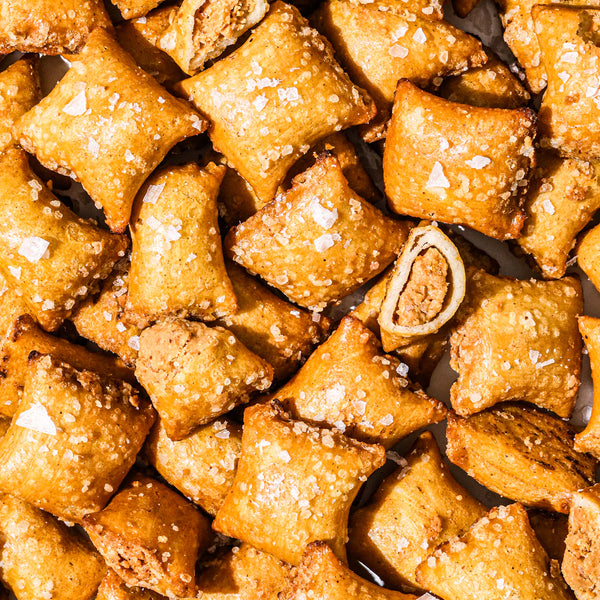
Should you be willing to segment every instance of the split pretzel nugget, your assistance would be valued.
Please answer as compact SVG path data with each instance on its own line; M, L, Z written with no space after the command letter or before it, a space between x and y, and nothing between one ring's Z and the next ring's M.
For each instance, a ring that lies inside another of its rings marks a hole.
M106 571L104 561L85 537L75 529L68 527L49 514L13 496L0 494L0 534L2 538L2 548L0 553L2 561L1 579L13 592L17 600L89 600L93 598Z
M144 454L148 461L166 481L212 516L216 515L232 485L241 449L241 441L242 427L226 417L200 427L186 438L176 441L170 440L160 418L158 419L146 441Z
M340 559L345 560L345 544L347 540L347 521L350 507L364 480L385 462L385 452L382 446L365 444L347 438L339 432L315 428L301 421L291 421L276 402L265 405L256 405L245 409L241 456L233 485L213 523L213 529L246 542L293 565L300 563L305 546L312 541L326 540Z
M211 536L208 520L189 502L163 484L151 478L135 474L127 482L102 511L84 517L84 526L92 541L109 565L128 585L144 587L171 597L191 597L196 593L195 576L195 567L198 557L208 546Z
M467 531L473 522L485 514L486 508L469 494L452 476L441 455L435 439L427 430L416 441L406 459L401 459L399 467L383 481L368 504L354 512L350 520L350 539L348 547L349 554L383 577L388 584L398 588L406 586L420 588L414 573L417 567L437 545Z
M248 402L253 392L266 390L272 382L273 371L270 365L245 347L232 333L218 326L210 328L202 323L179 319L160 322L144 330L140 337L140 350L136 363L136 376L149 395L160 417L169 437L174 440L181 440L200 426L209 422L239 405Z
M114 235L97 227L91 222L80 218L58 200L34 173L30 167L25 152L10 147L0 158L0 269L10 286L20 291L31 312L44 329L54 332L70 314L76 304L109 275L115 262L124 255L128 243L125 236Z
M42 164L51 169L76 178L95 201L104 209L109 227L115 232L123 232L128 224L135 195L145 180L175 144L204 130L207 124L184 101L174 98L149 75L136 65L132 57L124 51L106 30L99 28L93 32L81 53L72 59L71 67L47 97L17 121L16 130L20 145L36 156Z
M77 369L84 369L96 372L105 377L121 379L134 385L136 381L132 371L123 365L118 359L97 353L91 352L82 346L71 343L64 339L49 334L42 330L29 314L19 315L12 326L10 333L0 350L0 414L12 417L17 410L19 401L27 376L29 355L33 352L49 354Z
M591 365L594 395L591 416L586 428L575 436L575 449L580 452L587 452L593 455L596 459L600 460L600 319L587 316L580 316L578 321L580 331L588 351Z
M127 310L144 319L149 324L161 318L172 316L213 320L236 312L237 302L225 268L219 232L217 201L219 187L226 168L210 163L203 169L194 163L181 166L169 167L152 175L141 189L134 204L131 220L132 251L127 304Z
M401 362L397 358L382 353L380 345L374 334L357 319L346 315L342 320L338 328L328 340L317 348L297 374L284 386L273 395L295 417L322 427L336 427L350 437L369 443L379 443L388 449L393 446L401 439L424 426L443 420L446 415L445 405L429 397L421 389L415 389L402 374Z
M592 219L594 214L600 207L600 163L557 157L546 151L538 151L537 156L537 164L528 190L525 206L527 217L525 225L517 242L522 249L532 255L545 278L561 278L565 273L569 254L575 245L577 235Z
M417 578L420 584L445 600L501 600L516 598L523 600L569 600L571 595L561 576L558 564L550 560L531 527L525 510L519 503L494 508L474 524L466 534L444 543L417 568Z
M569 526L566 544L566 550L562 566L562 572L565 579L574 592L577 600L596 600L600 591L600 483L587 489L579 491L573 494L572 506L569 516Z
M137 587L129 587L113 570L109 569L107 574L100 586L95 600L166 600L165 597L148 589Z
M398 80L406 79L422 87L430 87L446 76L457 74L485 63L488 58L479 40L443 20L418 12L418 5L394 0L378 0L367 3L351 0L326 0L315 13L315 25L331 42L342 65L356 83L366 89L375 101L378 111L375 119L362 128L365 141L373 142L385 137L385 128L391 112Z
M269 202L295 162L315 144L336 131L367 122L375 115L376 109L370 97L362 90L354 85L334 59L332 49L328 41L311 28L296 8L278 0L271 7L265 18L240 48L205 71L180 83L180 91L210 120L209 135L214 145L249 184L262 202Z
M518 237L525 218L521 203L527 187L529 171L534 164L535 113L529 109L521 108L515 110L477 107L454 103L427 93L406 80L401 80L398 85L383 158L384 182L390 208L396 213L468 226L489 236L504 240Z
M447 430L447 458L480 483L496 493L529 506L568 514L572 493L593 484L597 462L590 456L574 450L575 431L570 424L547 413L515 405L505 405L465 418L449 415Z
M82 48L92 31L97 27L112 29L112 25L102 0L63 0L59 2L55 0L1 0L0 5L0 53L7 54L16 50L50 55L75 53Z
M136 391L127 383L111 379L87 370L78 370L47 355L32 353L21 401L5 437L0 440L0 488L17 496L65 520L80 522L85 515L102 509L119 486L134 462L155 417L155 413L150 404L139 398Z
M304 600L308 598L317 598L321 600L416 600L416 596L386 589L381 587L358 576L338 559L326 542L318 541L308 545L302 557L302 561L296 571L290 577L288 587L280 596L281 600Z
M539 141L541 148L550 148L564 156L591 160L600 158L600 76L597 71L600 58L600 49L595 42L600 31L600 9L537 5L531 10L541 50L542 58L548 77L548 86L544 94L538 116Z
M464 416L477 412L501 402L512 400L524 400L551 411L564 418L569 418L574 408L580 383L582 345L577 325L577 318L583 311L581 284L577 278L569 277L554 281L521 280L491 275L482 270L471 272L468 284L468 295L461 308L460 322L451 337L451 367L460 374L450 391L452 406L457 413Z
M226 254L253 274L257 274L300 306L319 311L337 302L383 270L395 258L407 237L409 226L407 222L392 220L359 196L350 187L342 172L338 159L330 154L323 154L310 169L294 178L292 188L267 205L246 221L229 231L224 242Z

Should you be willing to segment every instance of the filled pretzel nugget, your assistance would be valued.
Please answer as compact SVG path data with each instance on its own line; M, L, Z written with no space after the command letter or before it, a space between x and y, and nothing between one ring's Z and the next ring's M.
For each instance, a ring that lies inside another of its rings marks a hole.
M165 0L111 0L112 3L117 6L124 18L128 20L131 19L143 17L149 13L152 10L161 4Z
M127 383L106 378L94 372L76 369L47 355L32 353L22 398L6 436L0 440L0 488L17 496L65 520L79 522L85 515L102 509L116 490L133 464L155 417L155 413L150 404L139 398L135 390Z
M548 79L548 86L544 94L538 115L539 141L541 147L550 148L561 155L589 160L600 158L600 110L596 98L600 83L597 74L597 65L600 58L600 49L595 43L600 30L600 9L580 8L538 5L531 9L541 50L541 55Z
M64 339L48 334L42 330L31 316L26 314L17 317L5 342L0 351L0 414L12 417L17 410L19 400L26 380L28 367L28 358L31 352L37 352L41 354L49 354L79 370L85 369L96 372L105 377L121 379L133 384L136 382L133 372L122 364L120 360L90 351L79 345L73 344Z
M242 35L260 21L268 11L269 3L265 0L183 0L173 17L160 42L161 48L170 54L180 67L189 75L194 75L201 70L206 62L217 58Z
M124 22L116 28L117 39L122 48L126 50L135 60L138 65L156 79L162 85L170 89L178 82L185 78L184 74L172 58L165 52L159 48L160 39L168 26L176 8L172 6L165 6L157 9L144 17Z
M99 281L107 277L116 261L124 255L128 242L124 236L113 235L78 217L55 197L30 168L25 153L12 147L0 157L0 268L9 285L19 290L34 315L43 328L49 331L57 329L70 314L78 301L92 291Z
M397 587L420 587L415 576L415 569L437 545L467 531L473 522L485 514L486 509L459 484L455 481L443 460L433 435L426 430L417 440L407 457L396 470L383 481L368 505L357 510L351 517L350 528L349 554L383 577L388 584Z
M56 600L89 600L93 598L106 571L105 563L89 542L76 529L68 527L47 513L13 496L3 493L0 497L0 534L2 538L2 549L0 553L2 562L1 579L13 592L17 600L37 600L49 598Z
M558 564L550 559L541 545L529 523L526 511L519 503L495 508L475 523L466 534L456 539L445 542L425 561L417 568L417 578L420 584L445 600L504 600L508 598L518 598L522 600L569 600L571 595L561 576Z
M460 374L450 391L452 405L458 414L465 416L507 400L524 400L554 412L561 417L570 418L574 407L580 383L582 341L577 326L577 316L583 312L581 285L578 279L569 276L556 281L520 280L490 275L483 271L471 272L467 299L461 308L463 313L461 322L452 335L451 367Z
M566 581L574 592L577 600L596 600L600 591L600 483L587 489L579 491L573 494L571 510L569 516L569 525L564 558L562 565L562 572Z
M223 556L208 563L198 576L198 597L204 600L278 600L278 594L285 589L290 568L287 564L268 554L260 551L248 544L243 543L234 547Z
M185 439L174 441L169 438L161 420L157 421L146 442L145 457L166 481L211 515L216 515L232 485L241 449L241 426L227 418L222 418L199 428Z
M52 0L1 0L0 5L0 53L7 54L16 50L23 52L31 52L52 55L77 52L82 48L92 31L97 27L112 28L110 19L101 0L66 0L59 2Z
M255 405L245 410L241 455L233 486L213 523L213 529L246 542L293 565L299 565L305 546L312 541L321 540L327 541L340 559L345 560L345 544L347 540L347 521L350 507L364 480L386 461L383 447L354 441L339 432L315 428L301 421L291 421L275 402L267 405Z
M384 182L390 208L396 213L456 224L463 224L497 239L517 238L525 220L521 204L527 186L529 169L534 163L533 137L535 133L535 115L531 110L523 108L513 110L477 107L454 103L432 95L404 80L399 82L383 158Z
M103 511L84 517L84 525L87 533L108 564L128 585L144 587L170 597L192 597L195 593L195 565L200 553L206 549L211 538L209 522L192 504L160 482L148 477L136 475L131 477Z
M104 283L101 292L95 296L88 296L75 311L71 319L80 335L92 341L104 350L117 354L127 366L134 367L139 348L139 336L144 324L141 318L135 319L131 311L125 313L129 278L128 265L127 261L120 261L115 267L114 271Z
M235 313L219 320L218 323L229 330L250 350L264 359L273 367L275 380L285 380L295 372L303 361L309 356L315 345L323 341L330 327L330 320L323 316L315 317L308 312L280 298L234 263L228 262L227 269L239 307Z
M385 351L389 352L408 345L427 336L438 333L443 326L453 318L464 298L466 289L465 269L458 249L442 231L433 225L418 227L412 230L399 258L397 259L387 284L378 319L380 327L382 344Z
M234 313L237 308L237 302L225 268L219 232L217 201L219 186L226 168L212 163L202 170L195 162L181 166L170 167L151 176L138 195L133 209L131 221L132 250L127 307L137 315L143 315L149 323L168 316L194 317L204 320L211 320Z
M72 58L72 66L48 96L18 120L16 129L21 146L36 156L42 164L54 170L77 178L95 202L103 207L109 227L114 231L123 232L128 224L134 198L144 181L176 143L203 131L206 124L184 101L174 98L149 75L137 66L133 58L119 46L111 34L100 28L93 32L81 54ZM41 127L41 122L53 125Z
M591 485L594 481L596 462L592 457L575 451L573 445L575 431L571 425L547 413L514 405L507 405L464 418L449 414L447 432L447 455L450 460L487 488L503 496L533 507L564 513L568 513L571 494L575 491Z
M180 440L190 434L198 427L209 422L237 406L248 402L253 391L265 391L272 382L273 371L270 365L245 347L232 333L220 327L210 328L201 323L182 320L171 320L159 323L144 330L140 337L140 350L136 364L136 376L149 395L162 420L165 430L171 439Z
M599 163L592 163L575 159L564 159L540 150L537 155L537 165L529 188L525 205L527 216L525 225L517 242L524 251L532 255L545 278L561 278L565 273L569 254L575 245L576 237L579 233L591 220L594 214L600 207Z
M165 600L165 597L148 589L137 587L130 587L111 569L109 569L98 590L96 600Z
M42 99L38 72L38 61L32 58L19 60L0 73L0 153L15 142L12 129L16 120L28 111Z
M439 89L439 93L442 97L454 102L476 106L494 108L515 109L527 105L531 97L519 80L506 65L492 54L488 52L488 60L485 65L470 69L461 74L445 79Z
M380 345L374 334L357 319L346 315L332 336L316 350L296 375L282 388L273 395L295 417L319 426L336 427L349 436L368 443L379 443L388 449L404 437L425 426L443 420L446 415L445 405L429 397L420 389L416 390L404 376L402 364L397 358L382 353Z
M353 84L334 59L332 49L327 40L311 29L296 8L278 0L271 7L266 17L240 48L205 71L180 83L181 90L210 121L209 135L214 145L251 186L262 202L269 202L292 165L316 143L336 131L369 121L377 112L369 96Z
M390 116L397 83L401 79L406 79L422 87L428 87L442 77L456 74L485 63L488 57L478 40L443 20L434 20L428 15L412 13L412 3L398 2L394 0L378 0L369 4L352 0L327 0L316 12L316 27L331 41L342 65L356 83L366 89L376 102L378 112L375 120L364 128L365 141L373 142L385 136L385 126Z
M579 325L579 329L584 340L590 359L592 375L594 396L592 407L592 413L585 429L575 436L575 449L580 452L586 452L592 454L596 459L600 460L600 319L587 316L580 316L578 320Z
M577 261L578 265L586 274L597 290L600 290L600 262L598 258L600 255L600 225L597 225L583 235L576 250L577 254Z
M291 189L277 198L243 223L229 231L225 240L226 253L237 262L281 291L291 300L304 307L319 310L339 301L387 267L394 259L407 238L408 226L406 222L392 220L354 192L343 175L338 159L331 154L323 154L311 168L295 178Z
M316 541L308 545L303 555L300 565L290 578L288 588L279 596L283 600L304 600L308 598L317 598L321 600L415 600L417 596L385 589L358 576L338 559L326 542Z

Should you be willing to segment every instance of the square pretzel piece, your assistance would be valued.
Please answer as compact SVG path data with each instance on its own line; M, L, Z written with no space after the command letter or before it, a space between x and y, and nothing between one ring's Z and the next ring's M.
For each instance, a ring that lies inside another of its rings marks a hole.
M312 541L326 540L340 559L345 560L348 511L359 489L368 476L385 462L384 448L351 440L338 432L315 428L301 421L291 421L277 403L248 407L244 414L241 455L233 486L213 523L213 528L217 531L242 540L293 565L299 565L305 546Z
M209 135L214 145L251 186L262 202L271 201L291 166L317 142L336 131L369 121L375 114L375 106L367 93L354 85L335 60L330 43L311 28L295 7L277 0L271 7L269 13L240 48L205 71L180 83L180 89L210 121Z
M72 66L48 96L20 119L15 128L22 147L36 156L48 168L77 178L95 202L104 209L109 227L114 231L123 232L128 223L134 198L144 181L175 144L204 130L205 122L184 101L174 98L149 75L139 67L106 30L99 28L93 32L81 54L72 58Z

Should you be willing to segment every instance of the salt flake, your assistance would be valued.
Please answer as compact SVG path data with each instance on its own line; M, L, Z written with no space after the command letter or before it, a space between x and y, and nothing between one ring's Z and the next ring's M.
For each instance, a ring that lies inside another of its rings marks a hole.
M57 429L44 406L38 403L36 403L20 414L16 421L16 425L30 430L49 435L57 435Z
M86 98L85 91L82 91L74 97L69 103L64 106L62 110L63 112L72 116L81 116L86 112L87 108L87 103Z
M49 242L37 236L33 236L24 239L19 248L18 253L26 258L29 262L34 263L38 262L46 253L49 246Z
M443 168L440 162L436 161L434 165L426 185L427 188L449 188L450 184L443 171Z

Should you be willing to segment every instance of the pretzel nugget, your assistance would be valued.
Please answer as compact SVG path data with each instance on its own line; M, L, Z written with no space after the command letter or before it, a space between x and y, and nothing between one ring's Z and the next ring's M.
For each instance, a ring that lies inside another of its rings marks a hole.
M233 333L247 348L267 361L273 368L275 380L284 380L290 377L310 354L315 346L323 340L329 330L330 320L321 315L317 322L310 313L287 302L274 294L257 280L248 275L242 268L230 262L227 269L239 307L235 313L216 321Z
M0 533L2 537L2 564L1 579L13 592L17 600L36 600L50 598L57 600L89 600L93 598L106 571L105 563L88 541L77 530L68 527L50 515L13 496L3 493L0 497Z
M0 73L0 153L15 143L12 130L16 120L28 111L42 99L37 64L37 60L31 58L19 60Z
M319 429L300 421L291 421L275 402L267 405L256 405L245 409L241 456L233 485L213 523L213 529L246 542L293 565L299 565L305 545L316 540L326 540L340 559L345 560L345 547L349 509L363 481L385 462L385 452L381 446L364 444L347 438L339 432Z
M581 340L577 327L577 316L583 312L581 285L577 279L568 277L555 281L518 280L490 275L481 270L471 273L468 296L462 308L463 320L451 336L451 367L460 374L450 391L452 405L458 414L465 416L477 412L500 402L511 400L524 400L554 412L561 417L569 418L573 411L580 383L581 361Z
M568 423L538 410L511 405L491 409L465 419L449 414L447 434L447 455L450 460L487 488L503 496L533 507L564 513L568 513L571 494L575 491L591 485L594 481L596 461L589 456L575 451L573 445L575 431Z
M485 514L486 509L459 484L455 481L443 460L433 435L426 430L416 441L407 457L407 461L402 460L400 467L383 481L368 505L357 510L352 516L350 522L350 539L348 549L351 556L359 560L383 577L388 584L397 587L420 587L415 576L415 569L437 545L465 532L473 522Z
M24 500L65 520L79 522L86 514L96 512L104 507L131 467L155 418L155 414L150 404L141 400L133 388L127 383L109 379L90 371L76 369L47 355L34 354L30 356L27 377L21 401L6 435L0 442L0 488L16 495Z
M576 159L563 159L540 150L537 156L538 168L536 168L529 188L525 205L527 216L525 225L517 242L524 251L532 255L545 278L560 278L566 272L568 255L575 245L575 238L579 233L591 220L594 214L600 207L600 185L598 179L598 165Z
M532 13L541 50L542 61L548 76L548 87L543 97L538 116L539 142L541 147L551 149L563 156L592 160L600 157L600 109L595 101L600 84L596 73L600 50L594 43L600 29L600 10L591 8L580 8L538 5L532 8Z
M591 417L585 429L575 436L575 449L580 452L586 452L592 454L596 459L600 460L600 319L587 316L580 316L578 320L579 326L579 330L585 342L589 355L591 366L594 393Z
M172 320L159 323L144 330L140 337L140 350L136 364L136 376L148 393L161 418L168 436L174 440L181 440L200 426L231 410L236 406L249 402L251 392L265 390L271 385L273 372L271 366L249 350L231 333L220 327L210 328L201 323L181 320Z
M109 569L98 590L96 600L165 600L165 597L145 588L133 587L128 586L113 570Z
M124 22L116 27L116 36L120 46L131 55L139 66L151 75L162 85L170 89L178 82L185 78L184 74L172 58L159 47L160 39L167 28L176 8L171 5L154 10L145 17Z
M565 555L562 565L562 572L566 581L574 592L577 600L593 600L597 599L600 587L600 484L573 494L572 507L569 516L569 524Z
M318 541L308 545L304 553L299 567L291 577L288 587L281 596L282 600L303 600L307 598L317 598L324 600L415 600L416 596L386 589L359 577L339 560L326 542Z
M203 169L192 163L182 166L170 167L153 175L142 188L135 202L131 218L132 254L129 281L127 309L144 317L149 323L168 316L194 317L204 320L212 320L236 312L237 302L225 268L219 232L217 201L219 186L226 168L211 163Z
M163 2L165 0L110 0L120 11L124 19L131 19L143 17Z
M383 270L395 257L406 240L408 229L407 223L394 221L386 216L351 190L336 157L325 153L304 173L296 177L290 190L277 198L243 223L229 231L225 240L226 253L237 262L281 291L291 300L302 306L315 310L321 310L330 304L336 303Z
M42 164L54 170L77 178L95 202L103 207L109 227L114 231L123 233L128 223L134 198L144 181L176 143L203 131L206 124L186 103L173 97L148 74L136 65L132 57L120 47L112 36L103 29L95 29L81 53L72 59L72 66L51 93L17 122L16 130L21 146L36 156ZM40 127L40 123L52 123L47 127Z
M375 100L378 112L376 118L362 130L366 141L373 142L385 137L385 124L389 120L397 84L400 79L406 79L422 87L429 87L439 78L460 73L472 67L480 66L486 62L487 56L478 40L443 20L435 20L424 14L418 14L411 4L387 0L365 3L349 0L328 0L316 11L316 26L331 42L343 67L347 70L351 78L366 90Z
M169 438L161 420L157 421L146 442L145 455L148 460L166 481L211 515L216 515L232 485L241 449L241 427L226 417L198 428L194 433L179 441L174 441Z
M280 592L285 589L288 575L290 571L289 565L266 553L260 551L248 544L243 543L234 547L222 557L209 563L198 577L198 597L204 600L277 600Z
M104 283L101 292L94 297L90 296L85 299L72 315L71 319L80 335L92 341L104 350L117 354L127 366L134 367L139 348L139 336L142 330L142 321L135 319L131 322L133 316L131 311L125 314L129 277L127 261L120 261L115 267L114 271Z
M581 239L576 250L577 254L577 261L578 265L588 277L597 290L600 290L600 261L597 260L600 253L600 225L596 225L584 234Z
M465 269L459 252L452 242L441 230L434 226L422 226L411 230L408 240L395 264L388 282L378 318L384 351L389 352L436 333L453 318L464 298L466 288Z
M107 564L130 586L140 586L171 597L187 597L195 595L195 565L199 555L209 544L210 530L208 521L193 505L161 483L148 477L135 475L131 478L102 511L84 518L84 526L92 541L106 560Z
M5 54L15 51L39 53L49 55L78 52L85 43L92 31L97 27L112 28L112 24L101 0L66 0L59 2L52 0L2 0L0 7L0 53Z
M15 320L10 333L0 352L0 414L12 417L16 411L26 378L28 367L28 358L32 351L42 354L51 354L57 359L66 363L79 370L84 369L95 372L105 377L121 379L136 384L133 372L127 368L117 359L89 351L83 347L44 332L30 315L21 315Z
M316 143L336 131L369 121L375 115L375 107L368 95L353 84L335 60L329 43L311 28L295 7L277 0L271 7L266 17L240 48L205 71L180 83L181 90L210 121L209 135L216 149L227 157L228 161L252 187L257 196L265 203L270 201L292 165Z
M509 68L492 54L488 52L488 59L485 65L469 69L462 74L446 78L439 89L439 95L451 101L474 106L493 108L515 109L526 105L530 99L530 95ZM456 0L452 4L456 4Z
M189 75L194 75L201 70L206 62L217 58L242 35L260 21L268 11L269 3L265 0L183 0L173 17L160 42L162 49L170 54L180 67Z
M30 313L29 307L25 301L20 290L11 287L0 271L0 352L6 339L11 332L15 321L20 316Z
M443 420L447 413L443 404L429 397L421 390L412 390L409 382L403 375L403 368L398 358L383 354L376 337L358 320L346 315L332 336L314 352L296 375L282 388L273 395L295 417L319 426L338 428L349 436L368 443L379 443L388 449L404 437L425 426Z
M421 585L446 600L503 600L507 598L518 598L522 600L567 600L572 597L560 574L558 565L549 559L545 551L537 539L529 523L526 511L519 503L495 508L477 521L465 535L444 543L425 561L417 568L417 578Z
M526 190L528 172L534 161L532 140L535 133L535 115L531 110L522 108L513 110L476 107L449 102L421 90L404 79L397 85L394 107L383 158L384 182L390 208L397 213L449 223L462 224L499 239L517 238L524 222L524 214L519 205Z
M118 258L124 254L128 243L125 237L111 234L78 217L55 197L30 168L25 153L11 147L0 158L0 269L10 285L20 291L38 321L46 330L53 331L68 317L78 301L92 290L98 281L107 277Z

